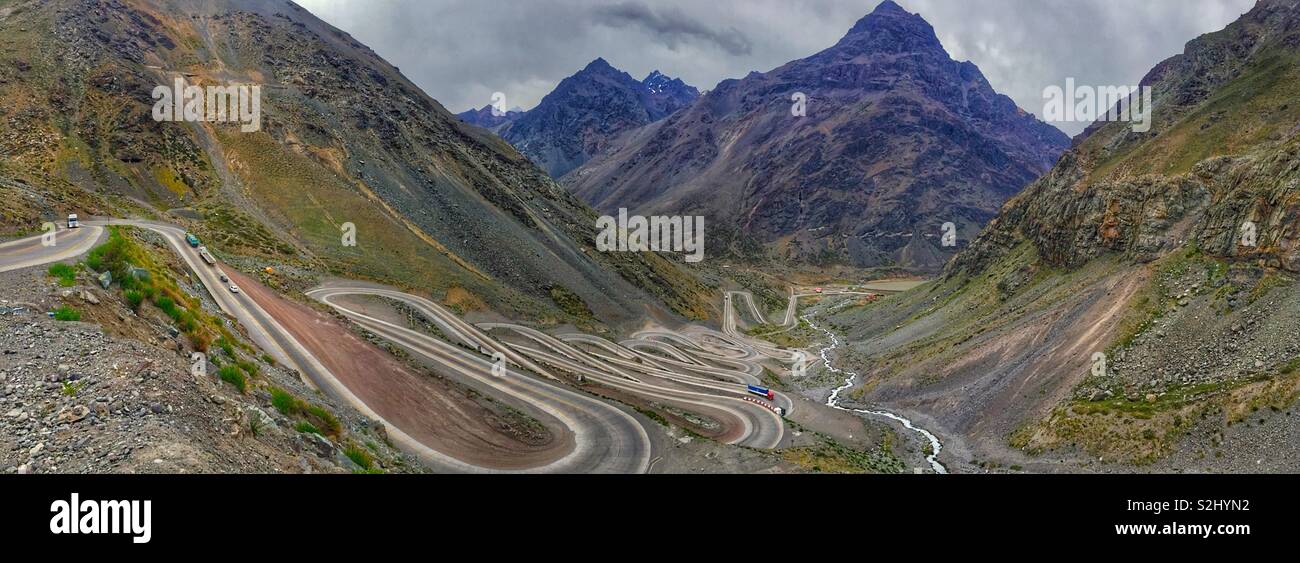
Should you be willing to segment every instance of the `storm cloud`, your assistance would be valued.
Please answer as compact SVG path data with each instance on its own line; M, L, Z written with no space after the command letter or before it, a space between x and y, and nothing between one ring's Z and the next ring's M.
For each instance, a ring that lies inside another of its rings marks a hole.
M489 104L494 92L506 93L508 106L532 107L561 80L600 56L638 78L658 69L707 91L722 80L771 69L830 47L879 2L872 0L297 0L302 6L369 45L454 112ZM1079 85L1134 85L1157 63L1182 51L1185 43L1204 33L1219 30L1251 8L1252 0L895 0L907 10L926 17L953 58L975 62L994 86L1028 112L1043 115L1043 90L1073 77ZM1080 133L1086 123L1057 123L1068 134Z
M750 40L742 33L733 27L717 30L711 28L685 14L681 9L674 6L668 6L657 11L642 3L630 1L608 6L599 6L594 10L595 20L600 23L616 27L632 25L640 26L662 40L668 46L674 48L687 39L693 38L711 42L730 55L749 55L753 49Z

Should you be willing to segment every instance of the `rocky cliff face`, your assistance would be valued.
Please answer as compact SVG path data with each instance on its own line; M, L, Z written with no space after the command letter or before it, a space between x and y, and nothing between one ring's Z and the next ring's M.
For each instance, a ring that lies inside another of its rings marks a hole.
M643 213L704 213L710 217L713 236L727 232L777 247L788 257L847 262L860 266L902 266L924 269L938 269L952 250L940 246L943 223L954 222L965 239L975 235L1007 199L1048 169L1068 144L1067 136L1016 107L1010 99L995 92L973 63L952 61L925 20L888 1L857 23L833 48L774 70L724 82L686 109L636 133L621 149L599 158L565 179L565 185L601 211L628 207ZM796 96L806 96L806 116L795 116Z
M576 74L566 79L534 109L500 128L500 135L553 177L558 178L610 148L619 135L659 120L688 105L700 96L698 90L677 79L668 77L656 71L640 82L612 66L603 59L597 59Z
M1099 123L1088 130L1084 139L1064 156L1056 168L1010 203L992 226L950 266L953 271L980 271L1022 240L1030 240L1050 265L1076 267L1102 254L1117 253L1137 261L1153 261L1190 241L1211 255L1255 262L1262 267L1300 271L1300 102L1300 15L1293 0L1263 1L1228 29L1191 41L1185 52L1156 66L1141 83L1153 88L1155 108L1154 127L1147 133L1135 133L1127 123ZM1255 245L1242 244L1253 227Z

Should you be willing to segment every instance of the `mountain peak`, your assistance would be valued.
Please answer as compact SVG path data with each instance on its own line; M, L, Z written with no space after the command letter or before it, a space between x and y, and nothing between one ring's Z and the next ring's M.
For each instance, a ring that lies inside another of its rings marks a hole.
M854 45L860 50L896 52L942 50L942 46L933 28L922 16L908 12L892 0L885 0L870 13L858 20L838 45Z
M610 65L603 57L599 57L593 61L586 66L583 70L598 70L613 69L612 65Z
M892 0L885 0L875 8L872 13L877 14L898 13L911 15L898 4Z
M612 66L604 58L598 58L581 71L565 79L533 109L501 130L499 134L556 179L562 176L605 149L621 133L659 120L693 102L699 95L698 90L657 70L648 75L644 81L638 81L627 73Z
M922 16L907 11L898 4L890 0L885 0L871 12L858 20L848 34L851 35L891 28L908 27L923 27L932 30L929 24Z
M657 93L665 89L672 88L687 88L694 90L693 88L687 85L679 78L668 76L657 70L655 70L642 81L642 84L653 93Z

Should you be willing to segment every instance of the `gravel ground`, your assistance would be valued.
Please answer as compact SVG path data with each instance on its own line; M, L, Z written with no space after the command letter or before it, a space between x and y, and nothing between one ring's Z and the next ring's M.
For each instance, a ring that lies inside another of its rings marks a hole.
M59 287L46 278L43 268L0 273L0 375L0 470L9 473L279 473L348 472L359 468L343 454L340 440L295 431L294 422L270 406L270 394L260 386L269 383L319 404L327 404L343 422L346 437L374 447L373 457L381 468L391 471L415 471L413 464L385 445L382 432L356 413L335 407L298 383L297 375L263 364L260 377L245 394L215 378L216 367L208 364L206 376L193 375L186 344L150 319L131 313L115 294L91 286ZM98 323L55 321L45 312L64 303L74 307Z

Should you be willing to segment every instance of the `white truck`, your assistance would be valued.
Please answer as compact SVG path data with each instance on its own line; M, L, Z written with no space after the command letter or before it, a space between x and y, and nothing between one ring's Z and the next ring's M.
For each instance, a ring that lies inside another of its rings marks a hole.
M69 214L67 218L67 228L71 229L75 229L80 227L78 215L74 213L75 214Z
M214 257L213 257L205 246L201 246L198 248L198 252L203 261L210 266L216 266L216 261Z

